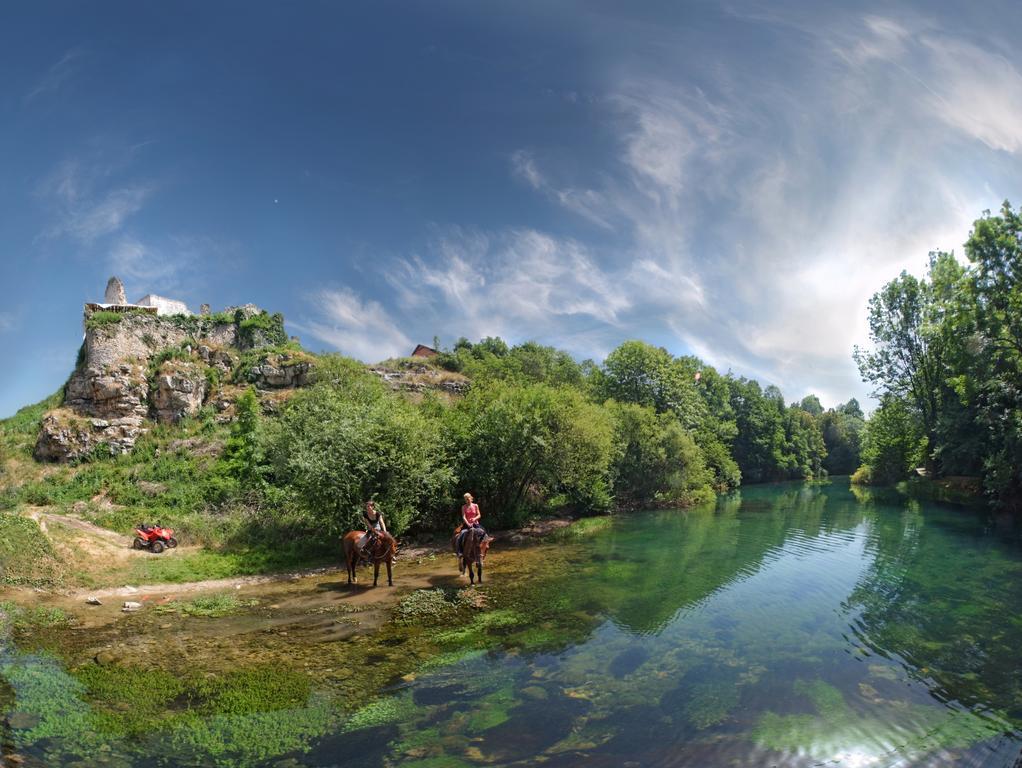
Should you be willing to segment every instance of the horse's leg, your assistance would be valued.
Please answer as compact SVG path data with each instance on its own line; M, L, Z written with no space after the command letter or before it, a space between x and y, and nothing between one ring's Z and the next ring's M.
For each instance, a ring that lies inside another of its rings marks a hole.
M483 581L483 566L482 561L477 561L478 576L478 580L481 585Z
M374 562L374 576L373 587L377 586L380 568L380 564L378 560Z
M386 561L387 574L388 582L388 586L393 586L392 573L392 557L388 557Z

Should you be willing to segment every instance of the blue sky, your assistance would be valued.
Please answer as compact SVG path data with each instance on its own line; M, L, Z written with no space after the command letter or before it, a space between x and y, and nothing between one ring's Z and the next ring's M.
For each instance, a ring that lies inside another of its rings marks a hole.
M1022 6L1016 3L550 3L41 2L8 7L0 31L0 352L8 367L0 393L0 416L56 390L68 375L81 337L81 302L99 299L110 274L122 276L132 300L150 291L217 308L248 302L285 313L292 331L314 350L335 349L370 362L409 351L418 342L499 335L512 342L534 339L598 360L624 339L638 337L780 387L790 401L816 391L827 406L865 393L850 357L852 346L865 340L865 303L872 292L903 269L920 272L931 248L958 250L980 211L1022 196Z

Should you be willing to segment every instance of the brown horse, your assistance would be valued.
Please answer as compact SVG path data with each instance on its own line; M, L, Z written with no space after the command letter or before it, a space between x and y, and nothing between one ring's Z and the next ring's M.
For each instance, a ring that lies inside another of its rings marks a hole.
M460 562L460 569L462 573L467 569L470 579L470 583L474 584L477 574L479 583L483 582L483 563L492 538L478 529L473 527L467 533L462 545L462 554ZM452 543L456 553L457 549L457 538L463 526L459 526L456 530ZM472 571L475 565L476 572Z
M374 565L374 576L373 587L377 586L381 562L386 564L388 585L393 587L392 572L392 566L397 550L397 541L387 532L378 532L374 540L368 543L369 550L365 554L366 559ZM347 584L357 583L357 576L356 569L362 556L358 544L359 539L364 535L364 531L354 530L347 533L342 540L342 546L348 579Z

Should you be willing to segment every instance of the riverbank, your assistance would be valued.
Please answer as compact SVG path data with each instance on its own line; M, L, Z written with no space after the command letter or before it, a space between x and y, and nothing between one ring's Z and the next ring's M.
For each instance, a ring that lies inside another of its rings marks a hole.
M500 535L486 562L486 584L470 587L448 551L432 548L408 551L395 567L395 587L371 587L371 568L360 568L360 584L348 586L343 572L335 568L312 569L302 573L186 585L168 584L102 593L101 605L86 605L82 592L66 594L19 590L17 604L7 604L18 652L0 659L0 677L38 680L48 690L43 701L20 687L15 723L33 738L46 732L60 741L62 750L89 756L88 765L124 766L137 764L100 752L90 729L102 730L103 738L143 738L153 730L172 734L219 765L263 765L266 757L291 751L347 721L365 727L394 721L393 706L380 704L395 685L406 685L429 669L513 639L530 649L562 644L593 626L595 619L573 611L560 616L543 598L548 577L568 562L561 546L537 541L538 536L569 527L562 522L552 522ZM196 717L196 712L233 720L229 733ZM68 716L68 709L82 713L82 697L98 722ZM27 766L65 764L56 751ZM126 614L121 607L126 600L143 606ZM190 701L184 710L171 702Z

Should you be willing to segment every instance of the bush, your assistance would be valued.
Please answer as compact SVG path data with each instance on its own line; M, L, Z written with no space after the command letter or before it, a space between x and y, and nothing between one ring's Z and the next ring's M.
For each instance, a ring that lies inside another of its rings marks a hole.
M122 318L122 313L110 311L95 311L88 316L85 322L86 328L91 330L114 325L119 324Z
M621 404L610 401L607 405L615 420L615 458L612 466L613 488L619 502L638 505L656 501L689 504L713 498L713 474L707 469L702 453L692 437L683 429L674 416L668 413L657 414L652 408L633 404Z
M516 525L553 495L563 494L580 513L605 511L612 502L608 480L612 441L612 424L605 410L585 399L579 391L539 384L521 386L498 381L475 387L446 414L447 442L453 447L462 489L473 492L492 521L501 526Z
M422 517L423 510L448 491L453 474L444 459L438 428L411 403L386 391L365 372L356 377L346 364L335 363L330 370L345 379L357 378L357 385L351 388L323 382L292 397L279 420L268 428L265 446L274 482L293 488L300 503L331 532L336 534L359 522L362 505L368 499L377 499L390 531L398 535Z
M288 337L284 327L284 319L282 314L278 313L271 315L264 312L245 318L239 309L236 318L240 340L243 347L285 345L288 341Z

